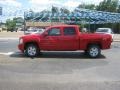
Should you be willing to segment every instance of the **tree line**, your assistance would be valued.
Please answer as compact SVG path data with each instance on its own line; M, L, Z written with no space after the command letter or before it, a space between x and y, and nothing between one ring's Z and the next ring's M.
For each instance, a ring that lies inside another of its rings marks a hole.
M80 8L92 10L103 11L107 12L120 13L120 5L118 4L120 4L119 0L105 0L101 1L98 5L92 4L85 4L85 3L78 5L77 9L78 8ZM86 27L90 29L90 31L91 29L93 33L97 28L102 27L107 27L112 28L115 33L120 33L120 23L107 23L105 24L98 24L94 25L90 24L92 25L87 25L87 24L83 26L83 24L79 24L82 26L80 27ZM65 8L61 8L60 11L61 12L67 14L71 13L70 12L69 10ZM55 14L53 13L58 13L58 11L59 11L57 7L52 6L52 13Z
M78 8L82 8L87 9L100 11L111 12L116 13L120 13L120 5L118 4L120 4L119 0L104 0L100 2L99 5L89 4L82 4L78 6ZM120 23L105 23L107 24L102 24L90 25L91 27L89 28L93 31L95 31L97 28L102 27L108 27L113 29L114 33L120 33ZM89 25L86 25L87 28Z

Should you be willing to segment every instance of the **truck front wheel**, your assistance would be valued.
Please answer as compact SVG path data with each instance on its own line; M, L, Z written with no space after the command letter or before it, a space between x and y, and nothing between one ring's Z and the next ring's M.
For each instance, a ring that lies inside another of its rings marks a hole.
M34 57L38 55L39 54L39 50L37 46L34 44L29 44L26 46L25 55L26 55L30 57Z
M95 58L100 56L101 52L100 47L97 45L90 45L88 48L87 53L88 51L88 55L92 58Z

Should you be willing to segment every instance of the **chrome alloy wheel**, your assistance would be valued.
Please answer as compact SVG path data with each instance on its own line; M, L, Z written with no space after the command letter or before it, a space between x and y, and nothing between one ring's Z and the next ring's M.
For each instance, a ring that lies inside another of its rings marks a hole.
M93 46L90 50L90 56L95 57L97 56L99 52L98 48L94 47Z
M88 55L93 58L94 58L98 57L101 53L100 47L97 45L90 45L87 52L88 52Z
M29 56L35 56L37 52L36 47L34 46L29 46L27 51Z

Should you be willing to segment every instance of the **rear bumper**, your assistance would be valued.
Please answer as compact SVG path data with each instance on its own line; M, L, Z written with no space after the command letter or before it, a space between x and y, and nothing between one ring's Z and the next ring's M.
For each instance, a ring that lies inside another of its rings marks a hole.
M111 45L112 41L108 42L104 42L102 45L102 49L110 49L111 47Z
M18 47L18 49L22 52L24 52L24 45L23 44L19 44Z

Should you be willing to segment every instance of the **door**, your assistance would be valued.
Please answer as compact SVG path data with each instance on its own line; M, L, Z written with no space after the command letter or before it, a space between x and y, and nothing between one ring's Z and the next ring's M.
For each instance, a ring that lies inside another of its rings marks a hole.
M63 50L69 50L67 51L72 50L78 50L79 48L79 36L77 35L76 28L74 27L64 27L63 30L63 34L61 38L61 42L64 44L61 44L62 51Z
M44 33L48 33L48 34L44 36L44 34L42 38L41 37L40 46L41 50L48 50L52 51L56 50L54 51L59 50L60 46L59 48L59 42L60 44L59 39L60 41L61 32L60 28L52 28L48 30Z

